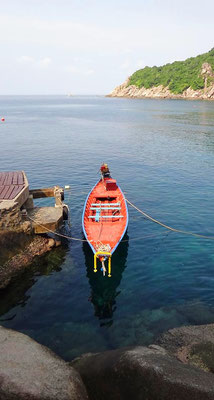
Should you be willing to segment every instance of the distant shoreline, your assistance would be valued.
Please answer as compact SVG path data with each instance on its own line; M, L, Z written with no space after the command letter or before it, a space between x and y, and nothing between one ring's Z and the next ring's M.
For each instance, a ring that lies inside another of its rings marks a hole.
M129 78L123 84L115 88L107 97L129 98L140 99L150 98L159 99L174 99L197 100L214 100L214 84L205 89L198 90L196 91L190 88L186 89L182 94L174 94L170 91L168 87L162 86L164 85L154 86L148 89L144 87L138 88L137 86L129 84Z
M198 101L210 101L210 102L214 101L214 98L200 98L182 97L168 97L142 96L115 96L107 95L104 97L112 98L116 98L120 99L125 98L123 99L137 100L135 99L143 100L147 99L162 100L175 100Z

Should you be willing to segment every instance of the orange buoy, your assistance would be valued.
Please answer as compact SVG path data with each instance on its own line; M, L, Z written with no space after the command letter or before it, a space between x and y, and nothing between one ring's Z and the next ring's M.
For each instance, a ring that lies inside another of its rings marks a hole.
M2 116L1 121L4 122L5 120L4 116L3 118Z

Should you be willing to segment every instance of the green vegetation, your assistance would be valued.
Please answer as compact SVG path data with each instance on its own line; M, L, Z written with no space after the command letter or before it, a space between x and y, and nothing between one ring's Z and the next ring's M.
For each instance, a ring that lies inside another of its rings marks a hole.
M176 61L171 64L167 64L163 66L159 67L156 66L152 67L148 67L148 66L143 69L137 71L131 76L130 80L129 85L134 85L140 88L142 87L149 88L156 86L162 85L166 88L168 86L171 91L176 94L180 94L189 87L195 90L204 88L205 81L203 76L201 74L201 68L203 63L209 63L211 66L214 73L214 48L209 51L209 52L190 58L184 61ZM208 85L214 82L214 75L208 77Z

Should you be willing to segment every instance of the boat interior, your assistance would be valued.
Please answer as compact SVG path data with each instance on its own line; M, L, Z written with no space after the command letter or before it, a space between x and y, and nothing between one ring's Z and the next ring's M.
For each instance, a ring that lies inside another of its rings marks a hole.
M90 211L88 217L92 221L95 223L100 222L102 219L102 222L107 222L110 220L111 222L115 222L119 220L119 219L124 217L121 214L121 203L118 199L117 197L99 197L101 196L93 198L92 202L90 205Z

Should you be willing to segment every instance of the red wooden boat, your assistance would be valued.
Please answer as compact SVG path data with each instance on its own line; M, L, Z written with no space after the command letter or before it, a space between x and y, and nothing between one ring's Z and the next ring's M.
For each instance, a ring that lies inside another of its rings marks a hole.
M101 170L102 177L90 192L86 200L83 212L82 221L83 232L94 254L94 272L97 272L97 257L102 263L102 269L104 276L106 271L104 262L108 257L108 276L111 277L111 256L116 249L124 235L127 229L128 223L128 211L126 201L124 195L114 179L111 178L109 169L107 173L102 171L102 165Z

